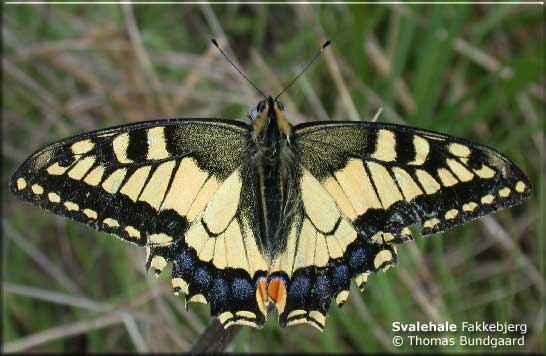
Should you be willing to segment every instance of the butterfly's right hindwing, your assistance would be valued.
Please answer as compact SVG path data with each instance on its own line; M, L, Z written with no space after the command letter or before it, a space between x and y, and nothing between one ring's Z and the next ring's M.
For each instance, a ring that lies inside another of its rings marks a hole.
M145 247L147 251L147 265L158 273L169 263L173 263L173 287L176 292L183 292L189 301L210 303L212 315L217 316L224 325L242 324L261 326L265 321L265 312L262 299L256 297L258 279L266 273L267 268L257 244L254 183L250 182L247 157L251 156L248 127L244 124L225 120L182 120L146 122L97 131L63 140L48 146L33 154L14 174L10 183L11 190L19 197L54 213L66 216Z

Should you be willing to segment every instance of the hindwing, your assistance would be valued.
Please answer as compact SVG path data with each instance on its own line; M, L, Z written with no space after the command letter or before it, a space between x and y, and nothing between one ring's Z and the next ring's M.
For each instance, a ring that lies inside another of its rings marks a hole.
M185 292L188 301L211 303L211 313L227 323L248 324L261 327L265 320L265 311L259 307L256 292L257 279L266 273L267 268L256 243L255 196L252 183L243 189L249 179L247 157L252 155L248 143L248 128L245 124L224 120L180 120L155 121L122 126L77 136L49 145L30 156L12 177L10 188L19 197L54 213L66 216L145 247L147 251L147 265L159 273L169 262L173 262L173 286L176 292Z
M279 315L280 326L289 326L301 323L307 323L322 331L331 300L334 297L338 306L343 305L348 297L351 278L356 276L360 288L364 287L369 273L385 269L396 263L396 247L389 244L381 244L373 243L362 237L350 218L336 199L318 179L311 174L307 167L299 163L298 175L291 183L298 187L300 202L292 215L286 217L287 232L285 249L273 261L269 280L281 279L286 289L286 297L276 304Z
M332 122L303 124L296 127L290 141L300 172L291 184L298 186L300 203L295 213L287 218L286 249L274 260L272 277L278 276L286 285L287 295L283 303L277 303L280 325L291 325L305 322L322 330L331 299L335 298L337 304L342 305L348 297L350 280L355 276L360 289L366 284L369 273L384 269L396 263L396 249L394 244L411 239L411 227L415 227L424 235L436 233L492 212L520 203L530 195L531 185L523 173L508 159L492 149L442 134L400 126L375 123Z

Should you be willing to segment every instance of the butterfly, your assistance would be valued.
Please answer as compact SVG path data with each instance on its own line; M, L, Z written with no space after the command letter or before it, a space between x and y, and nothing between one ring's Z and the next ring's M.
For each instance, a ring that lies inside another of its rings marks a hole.
M175 294L184 293L187 302L209 303L211 314L227 328L233 325L264 326L270 308L276 308L281 327L304 323L323 330L331 300L340 306L347 300L352 278L362 291L371 273L387 269L398 261L396 245L412 239L412 228L424 235L438 233L490 213L519 204L531 196L532 187L528 179L514 163L497 151L462 139L435 132L404 126L374 122L310 122L293 126L286 117L279 96L265 96L257 105L249 123L224 119L176 119L142 122L95 131L61 140L35 152L20 166L11 179L10 188L18 197L59 215L65 216L144 247L146 251L146 266L159 274L168 264L172 264L172 284Z

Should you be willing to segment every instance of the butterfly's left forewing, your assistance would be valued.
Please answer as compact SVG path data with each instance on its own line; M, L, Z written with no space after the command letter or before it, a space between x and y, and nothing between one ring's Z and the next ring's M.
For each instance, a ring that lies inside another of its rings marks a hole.
M10 183L11 190L19 197L54 213L66 216L145 247L147 251L147 265L159 273L169 262L173 262L173 286L176 292L185 292L189 301L211 303L211 313L219 318L225 325L237 323L261 326L265 320L263 301L256 297L257 280L266 273L267 268L257 245L257 233L255 218L256 195L248 165L249 150L247 125L225 120L161 120L117 127L93 132L59 141L36 152L15 172Z
M521 203L529 197L532 189L529 180L513 162L495 150L461 139L429 131L389 124L344 122L340 123L314 124L301 125L295 129L295 150L301 162L318 180L334 199L337 205L353 223L359 232L371 241L392 242L401 242L411 238L408 227L415 226L424 235L441 232L489 213Z

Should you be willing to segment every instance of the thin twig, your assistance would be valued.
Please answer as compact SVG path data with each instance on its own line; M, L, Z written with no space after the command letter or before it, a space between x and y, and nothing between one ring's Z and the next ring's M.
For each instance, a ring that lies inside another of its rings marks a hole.
M174 94L173 101L173 107L175 111L180 107L186 103L188 96L192 91L194 91L197 85L202 78L202 73L206 72L207 69L210 68L211 63L215 57L216 53L216 49L210 45L203 54L199 62L196 67L193 67L191 71L187 76L182 85ZM174 112L168 116L176 115Z
M353 101L349 90L342 75L338 62L334 54L332 49L324 52L324 57L331 75L340 95L346 111L349 120L356 121L361 121L360 117Z
M2 282L2 288L3 292L20 296L38 299L44 301L57 304L99 312L108 312L114 310L114 307L106 304L100 303L84 297L40 288L7 282Z
M316 116L312 119L315 120L327 121L330 120L335 120L334 118L330 118L324 107L323 103L317 95L313 87L305 76L302 76L299 80L300 87L302 88L304 94L310 105L309 106L314 112Z
M375 320L363 300L360 290L356 287L355 283L351 283L350 291L353 297L349 299L349 303L355 308L358 314L358 317L365 321L367 326L368 326L373 334L385 348L387 350L391 352L395 352L395 348L392 345L391 339L382 325Z
M241 329L241 326L236 325L232 326L227 329L224 329L220 322L216 318L211 325L203 332L191 349L191 353L208 353L221 352L225 350Z
M415 301L420 305L422 309L432 321L439 322L446 319L445 318L438 305L432 299L428 294L427 291L418 280L414 278L404 269L397 269L397 275L402 282L408 289L412 294Z
M133 316L127 313L123 313L123 321L129 335L133 343L139 352L149 352L148 347L144 341L144 339Z
M391 61L381 48L375 36L370 34L366 39L365 48L367 54L380 73L385 77L390 77L392 74L392 66ZM417 105L405 80L401 78L395 78L395 88L398 95L397 99L398 99L408 113L415 113L417 110Z
M2 352L20 352L51 341L57 340L71 336L80 334L114 325L123 322L123 314L109 313L94 319L70 323L47 329L47 330L24 337L12 342L5 343L2 348Z
M224 50L229 53L229 52L233 53L227 37L212 7L208 4L201 4L200 7L206 19L208 24L211 28L214 34L214 37L221 43ZM255 97L255 92L242 76L237 76L240 82L245 84L242 87L246 94L250 97ZM238 68L243 69L243 68L235 55L230 55L231 59Z

